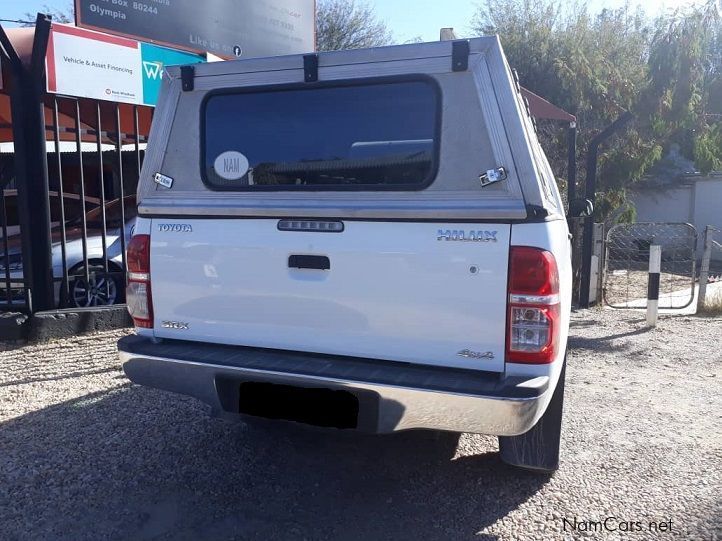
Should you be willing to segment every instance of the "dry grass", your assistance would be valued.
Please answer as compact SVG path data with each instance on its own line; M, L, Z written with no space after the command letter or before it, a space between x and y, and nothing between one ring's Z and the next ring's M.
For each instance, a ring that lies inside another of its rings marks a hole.
M699 314L709 316L718 316L722 315L722 290L717 290L719 291L708 292L705 301L704 307L700 308L698 311Z

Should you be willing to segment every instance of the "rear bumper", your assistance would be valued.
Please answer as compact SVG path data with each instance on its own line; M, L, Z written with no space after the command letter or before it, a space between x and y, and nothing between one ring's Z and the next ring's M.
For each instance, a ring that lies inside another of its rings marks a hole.
M168 341L157 344L144 337L130 335L120 340L118 346L125 373L135 383L194 397L208 404L216 411L238 413L241 382L264 382L308 388L316 387L347 391L357 397L359 402L358 425L359 430L381 433L420 428L510 436L524 433L534 426L546 407L553 391L547 376L534 378L506 377L494 373L433 367L386 361L178 341Z

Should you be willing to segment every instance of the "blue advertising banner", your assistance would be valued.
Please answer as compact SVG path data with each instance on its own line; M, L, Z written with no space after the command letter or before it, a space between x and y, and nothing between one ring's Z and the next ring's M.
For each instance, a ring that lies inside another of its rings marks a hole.
M142 68L143 105L156 105L160 88L164 67L170 66L204 62L204 58L198 55L182 51L167 48L141 42L140 45Z
M65 95L152 106L156 106L165 66L205 62L205 57L196 54L91 31L67 25L53 23L48 43L46 59L47 78L47 91Z

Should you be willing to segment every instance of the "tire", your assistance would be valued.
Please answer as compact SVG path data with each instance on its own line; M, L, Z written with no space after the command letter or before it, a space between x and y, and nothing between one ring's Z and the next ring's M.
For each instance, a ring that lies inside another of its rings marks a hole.
M534 427L526 433L515 436L499 436L499 448L502 461L510 465L542 473L552 473L558 469L565 380L566 362L565 358L558 381L550 402L545 412Z
M90 262L88 267L89 285L85 283L84 266L81 265L71 270L68 285L69 295L66 301L67 306L74 308L79 308L99 306L109 306L124 302L124 293L123 284L115 267L110 266L107 274L102 264Z

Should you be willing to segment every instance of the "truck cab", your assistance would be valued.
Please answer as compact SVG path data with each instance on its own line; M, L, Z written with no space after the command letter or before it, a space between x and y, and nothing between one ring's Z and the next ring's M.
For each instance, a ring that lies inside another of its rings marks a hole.
M558 189L518 87L496 36L476 39L225 62L167 68L138 187L138 219L127 253L128 283L126 298L137 333L118 342L125 373L136 383L196 397L224 416L250 415L330 427L386 433L414 428L499 435L502 460L521 467L551 472L557 468L571 296L571 271L569 234Z

